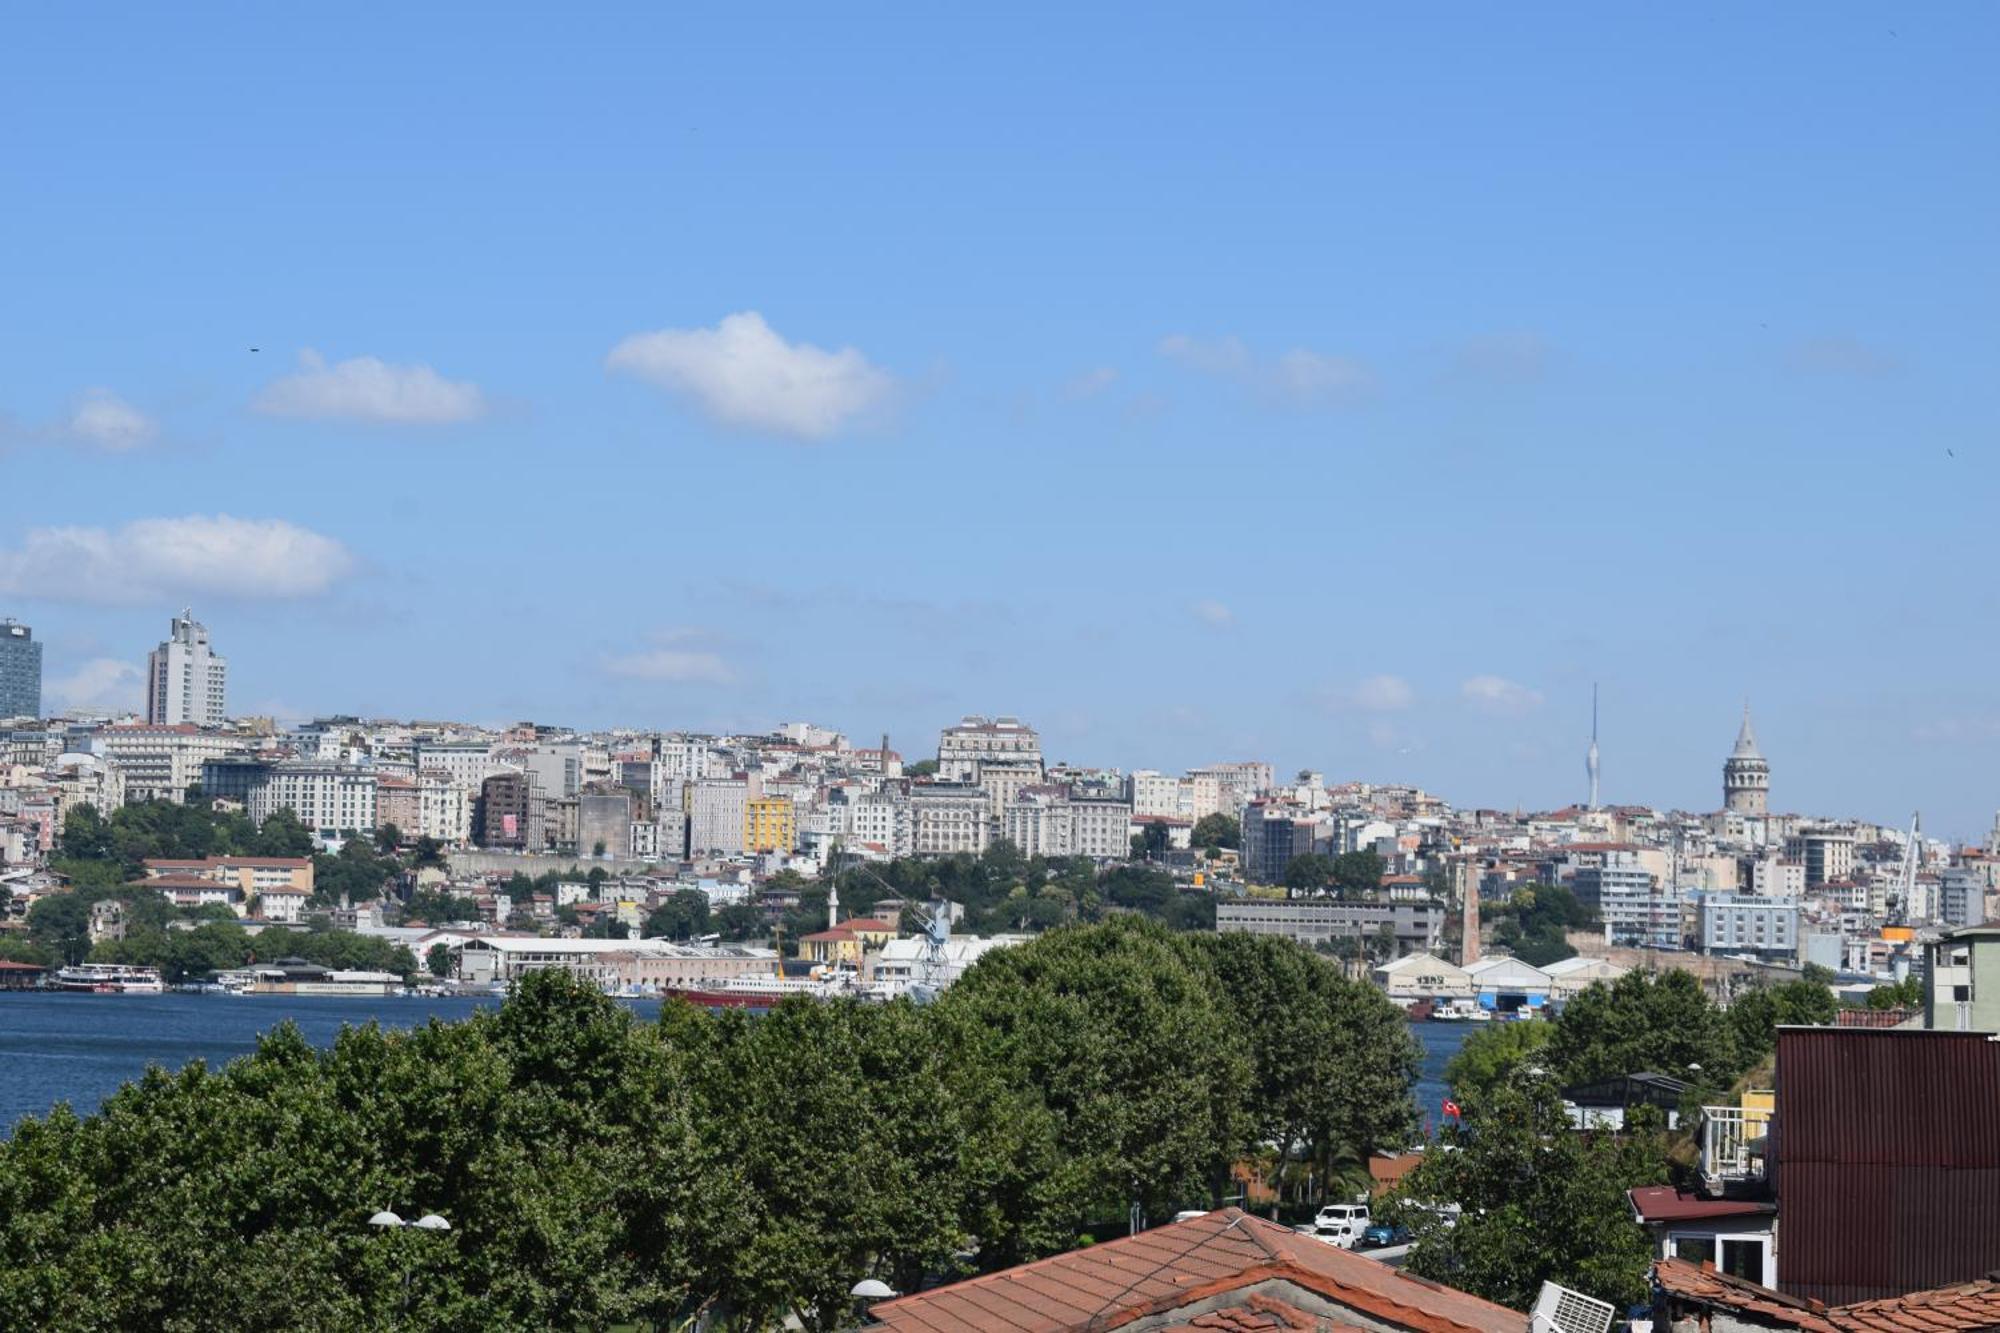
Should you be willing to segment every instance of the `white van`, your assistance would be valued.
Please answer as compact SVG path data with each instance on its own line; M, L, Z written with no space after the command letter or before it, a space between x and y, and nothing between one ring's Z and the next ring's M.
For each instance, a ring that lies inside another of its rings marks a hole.
M1368 1204L1329 1204L1321 1208L1315 1217L1311 1233L1315 1238L1344 1249L1353 1249L1360 1243L1362 1236L1372 1221Z

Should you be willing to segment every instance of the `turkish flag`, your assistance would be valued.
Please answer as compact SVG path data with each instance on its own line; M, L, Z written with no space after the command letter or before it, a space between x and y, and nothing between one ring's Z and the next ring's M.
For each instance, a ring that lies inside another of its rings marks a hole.
M1461 1109L1457 1103L1449 1098L1445 1098L1442 1103L1442 1114L1456 1118L1461 1116Z

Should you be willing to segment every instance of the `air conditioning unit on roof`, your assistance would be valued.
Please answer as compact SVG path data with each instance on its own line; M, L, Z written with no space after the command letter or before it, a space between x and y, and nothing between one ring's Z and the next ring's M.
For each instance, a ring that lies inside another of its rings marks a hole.
M1616 1316L1616 1308L1611 1304L1550 1282L1543 1283L1529 1326L1534 1333L1608 1333Z

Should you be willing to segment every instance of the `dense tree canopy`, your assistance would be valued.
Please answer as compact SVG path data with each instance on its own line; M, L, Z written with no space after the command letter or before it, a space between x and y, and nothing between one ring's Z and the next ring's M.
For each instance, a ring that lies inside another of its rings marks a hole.
M677 892L660 904L647 918L643 934L648 937L684 941L709 932L711 915L708 895L699 890L691 889Z
M1307 952L1279 941L1177 933L1124 915L990 954L933 1006L790 1000L761 1020L671 1005L651 1024L558 971L532 974L500 1009L403 1033L351 1029L321 1052L284 1027L227 1070L151 1074L84 1119L60 1110L0 1143L0 1308L25 1327L530 1329L666 1322L705 1310L754 1328L789 1314L814 1331L845 1325L854 1281L876 1275L898 1287L1072 1247L1089 1228L1120 1224L1134 1196L1153 1220L1215 1201L1231 1164L1267 1135L1329 1160L1407 1141L1413 1042L1389 1003ZM453 1230L440 1235L370 1229L365 1218L382 1208L447 1216Z
M1219 812L1204 816L1195 823L1191 836L1191 843L1194 847L1206 849L1235 849L1239 847L1241 835L1239 821L1233 817Z
M911 903L948 899L964 911L957 930L980 934L1035 932L1067 924L1100 922L1116 912L1135 912L1161 921L1174 930L1212 930L1215 904L1210 892L1182 887L1169 872L1151 865L1100 866L1087 858L1027 857L1009 840L993 842L983 855L900 859L881 865L850 867L820 881L774 876L761 891L767 899L775 890L797 892L800 904L780 917L788 941L825 927L828 883L837 884L843 913L860 913L882 898L895 897ZM725 937L744 938L718 925Z
M1445 1126L1439 1143L1399 1187L1395 1209L1417 1234L1409 1265L1414 1272L1517 1309L1531 1309L1542 1281L1555 1281L1622 1306L1645 1299L1650 1249L1648 1234L1633 1222L1626 1189L1668 1179L1665 1139L1653 1128L1620 1135L1572 1128L1554 1078L1522 1071L1497 1084L1480 1103L1466 1107L1463 1121ZM1438 1211L1407 1207L1411 1203L1460 1206L1454 1226Z
M1691 973L1677 969L1662 973L1633 970L1607 986L1599 982L1566 1003L1547 1045L1548 1064L1569 1084L1592 1082L1650 1070L1695 1082L1726 1086L1742 1066L1732 1025Z
M1460 1104L1480 1103L1518 1070L1544 1059L1543 1051L1555 1029L1555 1021L1516 1021L1485 1024L1472 1032L1446 1066L1445 1078Z
M1481 914L1488 919L1498 919L1494 938L1500 946L1536 967L1576 955L1576 951L1567 941L1567 931L1595 926L1596 919L1567 886L1535 884L1517 889L1509 898L1488 904Z

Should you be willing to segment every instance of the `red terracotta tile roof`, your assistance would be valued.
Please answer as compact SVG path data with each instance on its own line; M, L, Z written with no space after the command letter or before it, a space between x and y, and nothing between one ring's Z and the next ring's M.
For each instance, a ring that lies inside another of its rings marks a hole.
M147 858L142 864L149 869L240 867L302 869L312 865L308 858L255 857L245 856L212 856L207 858L189 859Z
M1526 1333L1526 1316L1229 1208L1199 1217L877 1305L871 1317L895 1333L1061 1333L1065 1330L1108 1329L1241 1292L1244 1299L1230 1302L1226 1321L1199 1322L1226 1311L1207 1310L1179 1328L1260 1330L1300 1327L1285 1321L1298 1311L1283 1298L1289 1286L1395 1327L1426 1333Z
M1628 1198L1642 1221L1649 1223L1775 1213L1775 1207L1767 1202L1745 1199L1706 1199L1694 1194L1681 1191L1670 1185L1628 1189Z
M1985 1280L1838 1307L1828 1313L1835 1325L1842 1330L1875 1330L1932 1333L1942 1330L1971 1330L2000 1328L2000 1282Z
M203 876L183 875L157 875L133 882L132 886L152 890L179 889L196 889L214 891L236 891L238 887L235 883L228 883Z
M1828 1307L1809 1302L1683 1260L1669 1259L1654 1263L1654 1279L1670 1296L1756 1315L1776 1326L1837 1333L1963 1333L2000 1328L2000 1281L1982 1280L1909 1293L1901 1296Z
M1743 1313L1758 1316L1776 1326L1814 1330L1818 1333L1838 1333L1836 1325L1805 1301L1682 1259L1665 1259L1653 1264L1654 1282L1671 1297L1733 1309Z

